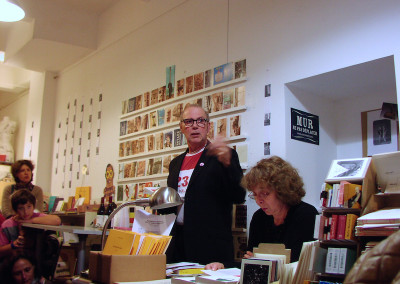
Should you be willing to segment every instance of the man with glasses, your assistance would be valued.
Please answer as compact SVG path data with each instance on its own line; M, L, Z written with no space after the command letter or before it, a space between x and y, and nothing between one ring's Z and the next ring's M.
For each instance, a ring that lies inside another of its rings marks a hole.
M191 104L186 106L181 116L180 129L187 139L188 148L184 153L172 160L169 167L168 186L175 188L184 200L184 204L175 209L178 216L172 231L172 241L167 251L167 263L187 261L205 264L212 262L220 262L232 267L234 260L234 249L231 229L232 217L232 205L245 202L245 190L240 184L243 174L236 151L227 146L220 138L211 143L207 138L210 125L208 114L198 105Z

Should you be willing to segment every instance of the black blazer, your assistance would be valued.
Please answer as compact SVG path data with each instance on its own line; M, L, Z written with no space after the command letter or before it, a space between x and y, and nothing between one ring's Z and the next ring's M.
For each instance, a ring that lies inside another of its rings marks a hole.
M225 167L218 161L216 157L207 155L207 147L203 152L194 170L189 182L185 196L184 215L184 244L186 257L186 261L197 262L204 264L212 262L221 262L227 265L233 264L234 256L233 240L231 228L232 224L232 205L245 202L245 189L239 185L243 174L236 151L232 149L231 166ZM187 151L172 160L169 167L168 186L177 189L179 173L185 156ZM167 252L167 262L169 263L183 260L175 259L174 254L175 246L182 246L178 243L173 238ZM171 233L173 236L175 230L173 229Z

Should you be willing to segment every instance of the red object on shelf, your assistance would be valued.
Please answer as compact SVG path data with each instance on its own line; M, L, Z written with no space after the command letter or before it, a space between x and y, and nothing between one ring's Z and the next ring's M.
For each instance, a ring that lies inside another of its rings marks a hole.
M0 160L1 162L5 162L6 160L6 155L0 155Z

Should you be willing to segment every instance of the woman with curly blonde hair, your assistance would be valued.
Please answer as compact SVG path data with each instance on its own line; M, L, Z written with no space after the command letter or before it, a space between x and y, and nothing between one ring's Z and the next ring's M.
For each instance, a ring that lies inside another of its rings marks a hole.
M248 250L245 259L253 256L252 249L262 243L284 243L287 249L291 249L291 262L298 261L303 242L311 241L313 240L315 217L318 213L315 207L300 200L305 196L304 184L296 169L292 167L290 163L277 156L273 156L269 158L260 160L242 179L242 186L246 188L250 191L249 197L255 200L260 209L255 212L251 220L248 244Z

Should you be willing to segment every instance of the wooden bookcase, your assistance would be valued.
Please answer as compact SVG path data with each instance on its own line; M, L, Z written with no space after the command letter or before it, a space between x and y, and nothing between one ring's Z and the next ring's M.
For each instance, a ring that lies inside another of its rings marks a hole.
M338 184L342 181L347 181L353 184L358 184L362 186L361 203L360 201L361 208L328 207L322 207L321 221L323 216L327 218L331 217L334 215L341 215L354 214L358 216L361 216L365 214L376 210L377 203L375 199L376 189L374 169L370 159L368 161L368 165L364 175L357 179L350 179L348 180L339 178L336 180L329 179L324 182L331 185ZM321 248L327 249L332 248L343 248L357 251L356 252L356 256L360 255L362 246L358 237L354 236L350 239L332 239L326 240L319 238ZM346 278L346 273L329 273L323 272L315 274L315 280L338 281L342 281ZM324 228L320 224L320 230ZM353 226L353 234L355 230Z

